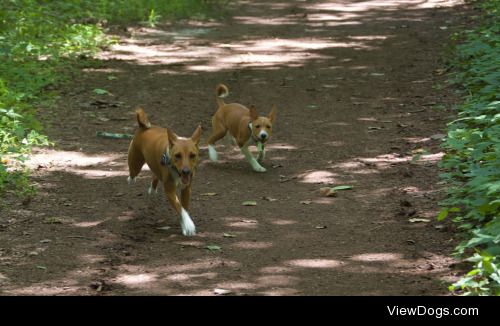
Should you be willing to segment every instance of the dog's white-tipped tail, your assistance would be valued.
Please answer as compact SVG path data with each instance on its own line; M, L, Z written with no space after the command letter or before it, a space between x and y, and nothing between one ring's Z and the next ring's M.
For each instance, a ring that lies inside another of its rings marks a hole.
M181 210L181 220L180 222L182 230L183 235L188 236L192 236L196 234L196 230L194 222L193 222L188 213L183 207Z
M226 105L223 99L229 95L229 91L227 86L223 84L218 84L216 87L216 100L219 107Z
M215 149L213 145L208 145L208 147L209 157L211 161L217 161L218 157L217 151Z

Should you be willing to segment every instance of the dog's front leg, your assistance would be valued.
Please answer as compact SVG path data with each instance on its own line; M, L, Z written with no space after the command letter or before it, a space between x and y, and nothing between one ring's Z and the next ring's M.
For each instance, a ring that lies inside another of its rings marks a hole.
M183 235L187 236L191 236L196 234L195 225L185 208L181 204L177 196L176 191L176 186L171 182L165 182L164 184L165 194L167 198L176 211L180 218L180 223L182 230ZM184 202L184 194L182 198ZM190 196L187 196L188 201Z
M188 186L187 186L181 190L181 199L182 207L186 209L187 211L189 208L190 199L191 193L191 185L190 185Z
M265 149L263 144L259 145L257 145L258 151L258 156L257 160L261 165L265 158Z
M245 157L252 167L254 171L259 172L266 172L266 169L260 165L250 152L247 145L245 145L240 148Z

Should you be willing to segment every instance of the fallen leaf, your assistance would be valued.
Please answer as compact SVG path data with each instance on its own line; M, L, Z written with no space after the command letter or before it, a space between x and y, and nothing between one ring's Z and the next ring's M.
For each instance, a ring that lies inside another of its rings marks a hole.
M279 200L274 198L268 197L263 197L261 198L270 202L273 202Z
M241 204L244 206L256 206L257 204L257 202L255 201L245 201Z
M331 188L336 191L339 190L349 190L353 188L353 186L347 185L339 185L341 186L336 186Z
M107 77L107 79L111 81L112 80L114 80L119 79L115 76L111 76L113 75Z
M368 129L371 130L379 130L384 128L381 127L369 126Z
M93 90L94 93L100 95L107 95L110 93L106 90L97 88Z
M415 223L422 222L427 223L431 221L429 219L421 218L412 218L408 220L411 223Z
M315 229L325 229L328 227L326 226L316 226Z
M233 238L237 236L232 234L227 233L223 233L223 237L229 238Z
M306 200L299 202L302 204L309 205L313 202L310 200Z
M220 246L216 245L208 245L206 246L205 247L205 248L213 252L214 251L220 251L222 248Z
M172 227L168 226L163 226L165 227L158 227L155 229L162 230L168 230Z
M232 292L232 291L225 289L217 288L215 289L214 290L214 294L219 295L224 295L231 294Z
M215 196L218 194L214 192L209 192L207 193L202 193L201 196Z
M326 197L335 197L337 194L333 188L329 187L323 187L318 191L320 191L320 195Z
M37 265L36 268L40 269L45 270L48 268L46 267L41 265Z
M53 241L49 239L43 239L45 240L41 240L40 243L49 243Z
M61 224L63 223L61 219L56 217L49 217L45 219L42 222L42 223L47 224Z

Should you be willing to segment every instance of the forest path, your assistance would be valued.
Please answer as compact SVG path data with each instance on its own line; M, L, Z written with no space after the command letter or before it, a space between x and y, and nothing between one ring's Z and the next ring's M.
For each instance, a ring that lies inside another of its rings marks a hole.
M0 292L6 294L105 294L212 295L217 287L241 295L446 295L446 285L453 277L451 253L456 243L452 230L435 222L438 200L444 196L444 185L439 183L437 163L441 157L440 136L451 116L450 107L456 99L450 91L434 89L445 80L440 59L452 31L463 17L452 1L236 1L231 4L229 20L217 22L185 22L151 28L129 28L118 45L101 55L102 65L82 70L53 111L44 112L42 118L52 124L47 133L57 145L55 149L38 151L31 162L37 169L34 177L40 188L39 195L30 202L3 209L0 232ZM256 106L261 114L267 114L274 102L279 107L274 134L268 145L267 173L254 173L237 149L224 140L217 145L221 162L209 163L206 147L202 145L202 160L194 183L191 212L199 233L193 237L182 237L176 216L162 194L147 196L151 172L144 171L133 186L127 186L126 152L130 141L96 138L96 131L132 133L136 125L132 109L143 105L154 124L171 127L177 134L189 136L200 121L204 128L203 141L209 136L211 116L215 109L214 86L223 81L230 89L229 101ZM349 185L354 189L338 192L337 197L320 197L319 187ZM96 95L93 89L106 89L112 95ZM247 200L257 201L257 206L241 206ZM207 245L218 245L222 250L207 250ZM427 219L431 222L409 222L413 218Z

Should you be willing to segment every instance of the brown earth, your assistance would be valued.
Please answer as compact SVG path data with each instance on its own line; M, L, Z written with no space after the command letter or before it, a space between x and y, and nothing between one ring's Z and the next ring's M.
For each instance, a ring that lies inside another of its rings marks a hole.
M461 28L466 16L464 7L451 1L398 0L394 1L233 1L226 20L201 22L187 21L150 28L128 28L120 43L101 55L102 65L85 69L70 84L56 107L42 111L41 117L50 127L46 129L56 148L38 150L31 161L39 194L29 202L19 203L12 199L0 212L0 292L5 295L115 295L134 294L169 295L213 295L216 288L230 290L233 295L447 295L447 285L457 277L451 253L458 240L451 226L434 221L446 187L439 181L440 135L453 116L451 107L458 97L446 86L442 58L452 32ZM143 171L135 185L127 186L126 154L129 140L97 138L96 131L132 133L136 125L132 110L139 105L145 108L154 124L172 127L179 135L190 135L200 121L204 129L203 140L209 136L211 116L215 111L214 86L221 81L230 87L230 101L256 105L261 113L267 113L275 102L279 111L274 134L269 145L264 174L254 173L239 151L224 139L218 146L221 162L209 162L205 145L202 149L202 160L194 184L191 211L199 233L193 237L182 237L176 216L162 194L148 197L150 171ZM320 197L318 189L334 185L352 185L353 190L339 191L336 197ZM109 90L110 95L98 95L92 92L97 88ZM257 206L241 206L247 200L257 201ZM218 245L222 250L209 251L207 245ZM409 222L410 218L426 219L430 222Z

